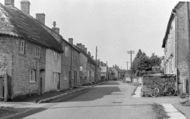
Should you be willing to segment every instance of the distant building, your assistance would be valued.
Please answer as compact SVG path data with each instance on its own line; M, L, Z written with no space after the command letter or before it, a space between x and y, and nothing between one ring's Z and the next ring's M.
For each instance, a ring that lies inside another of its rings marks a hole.
M108 80L108 67L106 63L101 62L100 64L101 72L100 76L101 74L101 80Z
M95 71L96 63L92 56L91 57L91 53L89 52L87 52L87 48L85 47L86 46L80 43L79 44L78 42L77 47L80 51L80 80L82 85L91 84L96 82L95 75Z
M113 66L114 67L109 68L109 75L108 73L109 80L119 80L119 72L117 68Z

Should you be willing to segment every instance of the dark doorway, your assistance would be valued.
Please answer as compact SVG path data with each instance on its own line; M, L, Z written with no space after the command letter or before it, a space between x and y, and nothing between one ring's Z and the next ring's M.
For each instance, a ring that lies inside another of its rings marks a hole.
M189 82L190 81L186 80L186 93L189 94Z
M45 79L45 71L46 70L42 69L40 71L40 77L39 84L40 94L43 94L44 90L44 85L45 81L44 83Z
M72 88L72 71L69 71L69 88Z

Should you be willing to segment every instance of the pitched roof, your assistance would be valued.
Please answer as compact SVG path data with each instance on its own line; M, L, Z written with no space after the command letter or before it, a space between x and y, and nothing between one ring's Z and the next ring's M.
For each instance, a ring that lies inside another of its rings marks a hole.
M50 33L45 29L42 26L38 21L31 16L25 14L17 8L8 6L3 6L1 3L0 6L0 35L8 35L20 38L22 38L29 41L45 47L48 48L52 49L58 52L62 52L62 48L60 43L53 37L51 33Z
M186 2L179 2L172 11L168 22L165 35L163 40L162 47L162 48L166 48L165 47L168 37L170 30L171 25L173 20L175 16L175 14L178 8L179 10L180 6L184 4ZM188 1L187 3L189 3Z
M48 27L43 24L40 23L42 26L43 27L50 33L51 33L54 38L60 43L64 42L76 51L80 53L80 50L74 45L73 45L64 39L61 35L57 33L52 29Z

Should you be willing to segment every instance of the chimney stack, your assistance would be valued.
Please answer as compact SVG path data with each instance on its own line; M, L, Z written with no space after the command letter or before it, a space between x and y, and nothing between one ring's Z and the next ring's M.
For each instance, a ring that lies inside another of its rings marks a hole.
M88 51L88 54L91 58L91 54L90 51Z
M36 15L36 19L41 23L45 25L45 14L43 13L37 13Z
M14 7L14 0L5 0L4 2L5 6L10 6Z
M82 51L82 44L81 43L77 43L77 47L81 49Z
M57 27L56 26L56 21L54 21L53 24L52 30L57 33L59 34L60 33L60 29Z
M85 46L84 50L87 55L87 48Z
M73 45L73 38L69 38L69 43Z
M21 11L28 15L30 15L30 1L28 0L22 0L21 3Z

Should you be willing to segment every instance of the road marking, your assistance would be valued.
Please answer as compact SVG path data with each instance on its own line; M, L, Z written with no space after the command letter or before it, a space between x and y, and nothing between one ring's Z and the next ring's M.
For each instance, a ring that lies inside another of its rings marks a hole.
M180 112L171 104L161 104L164 108L166 112L169 117L169 119L188 119Z
M136 98L142 97L141 92L142 94L141 89L142 91L142 86L138 86L136 90L134 95L132 96Z

